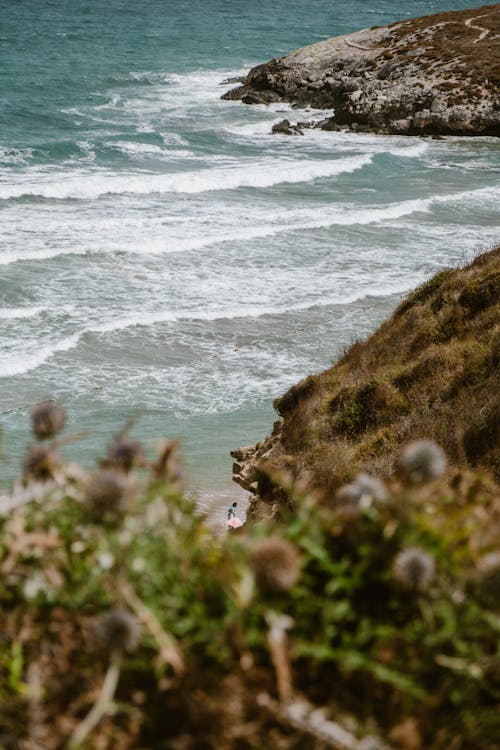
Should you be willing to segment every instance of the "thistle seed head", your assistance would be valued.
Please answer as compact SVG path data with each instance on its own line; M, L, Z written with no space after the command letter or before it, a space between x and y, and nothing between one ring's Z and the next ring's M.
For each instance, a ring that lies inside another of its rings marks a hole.
M66 422L66 414L63 408L51 402L44 402L35 406L31 413L32 427L34 433L38 440L42 440L48 438L53 438L56 434L62 430Z
M354 480L354 481L341 487L336 494L336 499L339 505L344 506L360 506L369 505L374 502L382 502L386 501L388 496L387 491L384 485L380 480L365 473L359 473Z
M299 575L299 556L296 548L291 542L275 536L256 542L252 550L251 561L257 584L262 592L272 592L289 591L295 583Z
M129 651L130 652L137 648L141 635L141 627L139 621L133 614L126 610L120 609L113 609L101 616L95 626L95 632L98 642L105 648L111 650Z
M163 479L168 482L174 484L181 485L184 480L184 471L177 457L178 443L172 440L165 440L158 446L158 460L153 466L153 473L159 478Z
M421 591L426 589L434 578L435 572L435 561L432 555L417 547L410 547L398 553L393 564L393 573L394 577L399 584L407 589L415 591Z
M116 524L121 520L130 507L132 496L132 487L127 478L122 475L110 470L103 470L95 473L91 476L87 484L85 494L85 503L92 516L96 519L105 523Z
M38 445L28 449L23 459L22 466L23 476L25 480L32 479L42 481L46 481L53 478L55 472L60 465L61 461L59 454L51 446Z
M477 581L479 593L484 602L496 608L500 607L500 551L494 551L485 555L479 560Z
M387 746L382 740L375 736L369 735L361 740L358 745L358 750L387 750Z
M137 441L125 439L118 439L110 447L106 458L104 464L109 467L128 473L134 465L142 462L144 456L141 444Z
M493 656L486 659L484 666L485 675L490 682L497 687L500 688L500 657L496 656Z
M399 458L398 467L401 474L412 484L421 484L435 479L442 475L446 470L447 466L447 459L445 454L441 447L433 441L426 439L420 439L407 444L403 449Z

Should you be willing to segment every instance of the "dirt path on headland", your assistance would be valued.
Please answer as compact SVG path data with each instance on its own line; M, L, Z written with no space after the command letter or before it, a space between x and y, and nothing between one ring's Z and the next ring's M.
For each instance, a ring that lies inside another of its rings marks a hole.
M349 41L347 39L343 39L344 42L347 46L352 47L358 49L369 51L372 51L376 48L362 45L355 42ZM367 29L364 30L357 33L359 34L369 30Z
M481 32L478 38L471 43L475 44L485 38L492 30L473 24L473 21L488 16L493 15L499 11L493 11L491 12L479 15L464 21L464 25L470 28ZM344 43L348 46L354 48L367 51L374 51L377 47L366 46L344 38ZM356 35L362 34L369 31L369 29L364 29L359 32ZM435 26L440 26L447 25L447 21L443 23L437 24Z
M484 14L465 20L464 24L470 28L472 28L481 31L481 33L477 39L471 43L475 44L483 39L490 33L490 29L486 29L477 25L474 25L472 22L479 18L482 18L489 15L493 15L498 11L492 11L492 12Z

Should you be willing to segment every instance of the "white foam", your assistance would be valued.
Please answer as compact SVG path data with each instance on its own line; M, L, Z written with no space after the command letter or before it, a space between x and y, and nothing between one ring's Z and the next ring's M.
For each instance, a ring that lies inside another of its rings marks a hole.
M13 165L26 164L32 155L32 149L27 147L22 149L12 148L6 148L0 147L0 163L7 165Z
M94 148L94 144L90 141L86 140L78 141L77 140L76 144L83 152L83 157L72 158L70 161L79 161L86 160L84 161L95 162L96 156Z
M102 110L115 108L120 103L121 99L121 94L115 93L110 97L109 101L103 104L99 105L94 105L93 108L95 110Z
M152 71L133 71L121 79L144 84L149 84L149 90L158 88L175 88L184 89L186 93L193 92L194 89L204 92L210 91L212 97L212 91L224 91L220 85L221 81L227 78L246 75L247 69L229 70L210 70L197 69L184 73L175 73ZM232 84L228 84L229 89Z
M301 323L289 316L279 321L266 321L257 333L253 323L249 326L255 335L240 345L235 336L217 338L216 345L210 336L200 336L200 328L196 326L172 331L169 340L174 351L180 346L189 350L192 356L180 362L171 363L162 351L152 355L147 362L125 363L120 368L120 377L116 379L116 363L103 361L99 371L99 381L107 385L102 397L115 403L136 405L139 397L141 405L156 411L164 408L181 418L188 415L217 414L233 411L245 405L254 408L256 403L267 402L309 372L318 370L327 365L330 358L342 343L349 341L352 333L368 333L374 322L367 324L373 316L373 303L369 300L355 309L339 308L322 315L322 333L337 331L335 348L328 351L328 346L307 341L307 334L302 333ZM84 371L71 377L74 390L91 388L96 380L93 372ZM423 277L418 276L411 281L421 281ZM246 330L238 325L237 331Z
M76 346L81 336L76 334L64 338L52 344L41 346L36 352L25 354L3 356L0 365L0 378L21 375L36 369L57 353L70 350Z
M262 120L252 123L245 122L244 124L227 126L224 129L225 132L244 138L259 139L259 141L264 138L269 137L269 139L276 143L278 138L271 131L273 125L279 122L282 118L271 121L267 120ZM294 145L294 141L290 140L291 145Z
M294 304L241 306L233 308L222 308L211 310L196 310L180 312L169 310L147 313L137 311L125 317L117 318L106 323L88 328L87 332L100 333L110 333L138 326L143 326L147 327L162 323L185 321L211 321L256 318L279 315L338 305L352 304L361 300L368 296L383 297L409 290L415 285L415 278L390 283L384 282L374 282L369 288L349 294L339 294L331 296L305 300Z
M165 149L157 145L131 141L117 141L105 144L113 148L116 148L125 153L134 155L137 154L165 154Z
M20 262L40 261L67 255L85 255L87 251L83 248L76 248L70 250L66 248L49 247L44 249L36 250L21 251L11 250L0 250L0 266Z
M225 343L218 348L216 360L211 350L206 348L194 362L173 366L160 360L149 365L125 366L120 367L120 377L116 379L116 364L104 361L99 369L98 382L105 387L96 393L96 397L124 405L128 403L137 409L138 399L141 406L154 410L165 409L181 418L190 415L208 415L232 411L245 404L255 404L258 399L271 400L288 385L298 381L310 367L323 364L294 351L289 347L255 344L237 350L232 343ZM71 374L72 392L87 392L95 386L95 372L82 370Z
M387 151L391 154L397 156L407 158L415 158L423 155L429 150L429 144L424 142L418 142L414 145L408 146L401 146L389 145L388 148L380 149Z
M159 133L165 146L172 147L184 146L188 143L180 134L173 132L164 131ZM179 153L177 149L175 153ZM190 151L189 153L194 153Z
M41 347L34 353L9 355L3 358L0 367L0 378L24 374L36 369L47 362L51 357L60 352L65 352L77 347L84 334L106 334L119 332L134 327L149 327L163 323L173 323L181 321L209 321L244 319L286 314L338 305L352 304L368 296L383 297L410 289L415 285L415 279L407 279L403 281L374 283L371 287L351 294L341 294L313 299L307 299L293 304L271 305L244 305L236 307L177 311L170 309L152 312L134 311L126 316L114 318L102 324L84 327L81 331L51 344Z
M220 100L221 92L220 83L222 79L234 75L235 71L212 71L196 70L186 74L177 74L145 72L132 72L127 78L132 84L124 95L119 107L112 114L119 118L126 118L129 122L135 120L137 129L141 132L155 132L165 121L166 114L170 122L190 119L191 112L195 112L196 120L201 121L206 116L210 117L212 128L215 122L213 115L226 109L228 104ZM93 120L95 108L90 108L88 116ZM103 113L97 112L97 118Z
M453 203L460 203L471 200L479 200L482 204L488 201L492 201L494 205L497 204L500 194L500 185L498 186L494 186L459 192L454 194L440 195L433 196L432 200L438 203L446 202Z
M289 213L283 216L278 217L275 224L260 224L242 229L219 232L212 236L208 234L187 239L177 239L172 242L170 252L183 252L203 249L218 244L230 242L240 242L286 234L303 230L326 229L335 226L351 226L372 224L399 218L419 212L428 212L432 205L434 198L416 199L374 208L356 209L339 207L332 209L322 207L312 212L307 212L308 216L301 220L299 211L293 213L298 220L293 221ZM148 254L158 254L170 251L164 242L156 248L148 246Z
M465 202L469 204L480 200L481 205L496 204L499 192L497 188L481 188L470 191L432 196L361 209L346 205L328 206L322 205L313 209L277 212L273 214L271 210L250 217L252 223L245 226L227 209L224 215L217 216L214 204L210 204L212 217L191 215L185 220L177 215L160 217L162 219L126 217L118 222L112 220L108 226L91 224L87 235L83 235L80 224L76 228L75 240L68 243L65 237L62 247L54 243L46 247L29 250L0 250L0 266L18 262L40 261L66 255L80 255L124 252L134 255L158 255L201 251L220 244L245 242L302 231L326 229L336 226L360 226L394 221L418 213L429 213L435 205L461 206ZM99 236L99 245L93 242L94 235ZM46 225L40 231L47 231Z
M31 307L24 307L0 308L0 319L6 320L19 319L26 319L36 317L47 308L40 306L33 306Z
M108 147L116 149L125 154L134 157L138 155L152 156L166 160L174 158L192 159L194 158L199 159L199 155L195 154L192 150L176 148L163 147L158 145L132 141L116 141L105 143Z
M277 215L274 223L261 222L250 226L234 228L236 221L227 224L216 224L201 231L194 217L191 221L192 227L181 225L174 231L172 226L166 237L164 227L157 228L155 237L152 226L139 222L134 226L132 221L124 221L122 226L113 225L107 230L108 238L104 238L101 229L99 246L77 245L68 247L66 242L63 247L51 246L29 251L21 250L0 251L0 266L17 262L40 261L65 255L83 255L117 251L138 254L156 255L191 252L207 249L219 244L243 242L288 234L292 232L329 228L333 226L346 226L365 225L400 218L419 211L424 213L430 209L432 199L417 199L378 208L357 209L341 208L329 209L324 207L311 211L304 212L304 218L298 210L293 221L289 212ZM145 244L140 241L146 231L148 235L148 240ZM193 237L185 236L191 230Z
M324 111L319 119L317 110L291 110L293 116L281 105L275 105L274 109L265 118L249 123L248 118L243 122L225 126L224 131L243 140L252 140L260 143L264 140L268 144L302 150L311 144L325 152L368 154L372 157L377 154L387 153L402 158L417 158L422 156L429 150L429 143L422 141L409 145L403 141L401 137L379 136L347 133L327 132L317 128L305 128L301 137L280 136L272 133L272 127L277 124L285 117L294 122L316 122L329 116L330 112ZM261 112L265 116L267 106ZM277 113L282 115L276 118Z
M232 84L228 84L226 88L221 87L221 81L228 78L246 75L246 70L241 69L239 70L213 70L209 71L205 70L194 70L188 73L180 74L166 74L161 83L172 89L173 95L177 97L180 95L194 103L204 101L204 100L218 107L223 108L227 106L227 102L221 101L220 97L222 93L232 87Z
M133 174L117 176L111 173L99 173L89 172L66 178L62 174L59 179L31 183L26 182L16 185L0 185L0 199L18 198L24 196L37 196L49 199L95 199L107 194L127 194L144 195L156 193L199 193L211 191L232 190L244 187L265 188L281 184L310 182L318 178L331 177L359 169L371 162L371 156L365 155L334 160L310 161L264 161L259 163L235 164L234 166L171 174Z

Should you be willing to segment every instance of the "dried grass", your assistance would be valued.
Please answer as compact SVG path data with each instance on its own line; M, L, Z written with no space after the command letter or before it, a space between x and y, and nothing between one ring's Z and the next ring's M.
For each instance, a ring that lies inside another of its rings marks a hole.
M459 464L487 468L499 477L499 403L500 381L498 368L500 347L500 247L479 256L466 267L441 272L413 292L367 341L355 341L334 367L316 376L310 376L286 393L276 404L283 418L278 438L288 457L296 455L298 471L311 471L316 486L328 494L357 472L360 465L388 476L392 469L392 456L400 442L426 436L440 443L453 461Z

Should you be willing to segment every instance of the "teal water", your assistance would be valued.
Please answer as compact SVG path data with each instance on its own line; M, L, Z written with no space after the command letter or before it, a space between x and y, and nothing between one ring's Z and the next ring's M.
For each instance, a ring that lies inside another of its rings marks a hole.
M66 448L89 464L129 417L138 417L133 433L151 445L163 435L181 439L193 488L206 497L232 495L230 449L263 438L273 426L272 399L308 373L326 368L350 342L369 333L397 304L402 294L441 268L465 261L497 239L500 161L497 144L490 139L422 139L314 132L297 139L270 135L271 125L286 115L286 106L265 108L220 101L224 78L245 72L252 65L330 36L439 10L466 8L471 3L381 0L340 2L175 1L92 0L82 3L66 0L0 0L0 421L3 437L2 485L17 472L28 436L28 405L52 396L66 405L70 418L67 433L85 432L77 444ZM295 113L301 119L316 115L307 111Z

